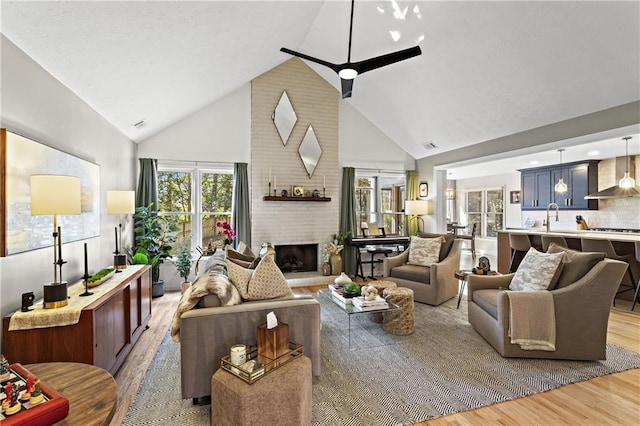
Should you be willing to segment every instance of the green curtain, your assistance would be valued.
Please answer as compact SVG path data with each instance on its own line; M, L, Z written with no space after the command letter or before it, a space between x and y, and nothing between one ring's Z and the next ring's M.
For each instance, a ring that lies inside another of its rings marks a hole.
M406 200L418 200L419 190L419 186L418 171L406 171ZM418 230L418 220L410 220L413 219L405 215L405 228L408 232L407 236L408 235L414 235Z
M153 203L152 209L156 211L158 210L158 199L157 176L157 160L148 158L139 158L140 166L140 171L136 196L136 207L145 207L152 203Z
M251 232L250 197L248 179L248 167L247 163L234 163L233 187L232 210L232 217L231 224L236 233L236 237L233 244L236 248L239 241L244 242L247 246L251 247Z
M351 167L343 167L341 194L339 232L346 237L349 236L355 236L356 224L355 182L355 169ZM345 245L342 251L343 265L344 272L349 275L356 275L356 247Z

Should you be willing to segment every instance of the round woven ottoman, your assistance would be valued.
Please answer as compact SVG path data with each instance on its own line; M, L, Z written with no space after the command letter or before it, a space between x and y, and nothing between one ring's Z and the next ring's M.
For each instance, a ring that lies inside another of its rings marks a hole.
M376 281L372 281L367 283L366 285L370 285L376 288L380 296L383 296L383 291L387 288L396 288L397 286L395 282L383 280ZM372 313L369 317L371 321L378 323L383 323L383 313Z
M401 310L385 312L383 316L383 329L390 334L399 335L408 335L414 333L414 291L408 288L399 287L395 288L388 288L383 291L383 296L388 302L393 303L399 306Z

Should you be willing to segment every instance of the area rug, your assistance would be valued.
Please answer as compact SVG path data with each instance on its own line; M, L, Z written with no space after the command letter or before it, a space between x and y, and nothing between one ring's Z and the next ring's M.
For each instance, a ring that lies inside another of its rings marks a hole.
M567 384L640 367L640 354L608 344L606 362L567 361L503 358L472 329L467 320L465 305L456 310L456 299L437 307L415 303L415 333L408 336L395 336L385 333L379 324L370 321L367 314L351 320L351 349L348 340L348 318L331 302L320 297L322 305L322 374L313 384L313 425L398 425L410 424L456 412L464 411L553 389ZM171 341L167 334L151 364L123 424L128 425L206 425L210 424L210 405L194 406L191 400L180 400L179 346Z

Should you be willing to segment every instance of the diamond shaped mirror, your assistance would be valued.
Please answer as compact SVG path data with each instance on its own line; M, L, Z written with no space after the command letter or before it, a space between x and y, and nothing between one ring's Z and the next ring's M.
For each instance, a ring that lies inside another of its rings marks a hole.
M284 90L272 115L272 119L281 138L283 145L286 145L289 137L297 121L297 117L295 112L286 92Z
M322 150L313 129L310 124L298 149L299 154L309 177L311 177L318 162L322 154Z

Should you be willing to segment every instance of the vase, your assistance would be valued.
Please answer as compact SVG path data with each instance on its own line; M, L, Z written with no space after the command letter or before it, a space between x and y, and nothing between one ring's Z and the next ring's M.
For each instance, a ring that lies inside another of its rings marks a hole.
M329 262L324 262L322 265L322 272L323 276L327 276L331 275L331 266Z
M334 275L340 275L342 272L342 258L340 254L331 254L329 259L331 267L331 274Z
M263 258L268 255L274 255L275 258L275 250L271 244L272 243L265 242L264 244L263 242L259 255L262 259Z
M348 283L352 281L343 271L334 281L334 282L337 286L341 287Z

